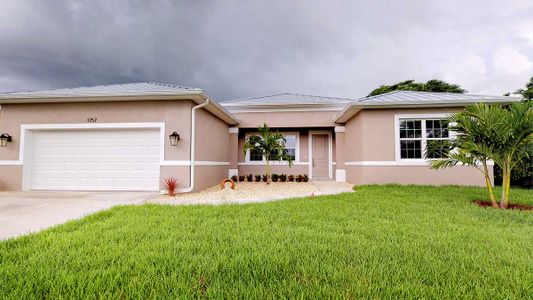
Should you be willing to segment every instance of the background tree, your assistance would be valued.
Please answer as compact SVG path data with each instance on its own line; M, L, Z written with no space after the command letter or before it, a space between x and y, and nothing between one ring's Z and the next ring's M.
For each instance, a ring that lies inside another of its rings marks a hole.
M246 151L255 151L262 154L266 162L266 176L267 178L266 183L270 184L270 161L275 160L279 161L283 160L287 161L290 167L292 166L293 162L292 158L286 150L285 146L286 140L282 133L276 132L272 132L266 123L258 128L258 135L252 135L247 138L243 146L243 151L246 156Z
M391 85L382 85L376 89L373 90L368 96L373 96L381 94L398 90L418 91L437 92L461 93L465 93L466 91L456 84L451 84L441 80L433 79L426 82L417 82L414 80L408 80L404 81Z
M514 93L514 94L521 95L524 99L525 100L533 100L533 76L532 76L529 81L528 83L527 81L525 88L516 90Z

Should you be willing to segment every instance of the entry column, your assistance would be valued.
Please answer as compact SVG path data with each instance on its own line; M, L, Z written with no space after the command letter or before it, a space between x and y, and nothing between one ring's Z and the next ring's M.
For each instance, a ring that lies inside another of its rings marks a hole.
M335 177L337 182L346 182L345 158L344 154L345 154L345 126L335 126L335 133L336 167Z
M229 130L229 140L230 144L229 163L228 178L230 178L234 175L238 175L238 159L239 149L238 145L239 137L238 139L239 132L239 128L237 127L230 127Z

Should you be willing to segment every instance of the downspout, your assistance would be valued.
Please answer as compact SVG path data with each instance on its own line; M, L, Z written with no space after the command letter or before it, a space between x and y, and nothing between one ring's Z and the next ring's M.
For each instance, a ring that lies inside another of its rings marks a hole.
M211 99L206 98L206 102L195 106L192 108L191 117L191 131L190 154L190 183L189 187L182 189L177 190L181 193L185 193L190 192L194 189L195 183L195 144L196 138L195 134L196 130L195 121L196 110L197 110L209 104Z

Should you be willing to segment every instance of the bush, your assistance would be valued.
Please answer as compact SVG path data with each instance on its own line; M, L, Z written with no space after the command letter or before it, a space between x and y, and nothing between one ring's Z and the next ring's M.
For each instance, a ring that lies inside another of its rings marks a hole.
M233 175L232 177L231 175L231 179L233 182L237 182L238 180L238 179L237 175Z
M248 182L253 182L253 176L254 175L250 174L246 176Z
M177 189L178 184L177 179L173 177L169 177L164 180L164 187L167 192L169 196L175 196L177 193L176 189Z
M245 176L244 175L240 175L239 178L239 182L244 182L245 180Z
M262 175L262 180L263 182L267 182L268 176L266 175Z
M296 182L302 182L303 178L304 177L300 174L296 176Z
M255 182L260 182L261 180L261 175L255 175Z
M308 175L304 174L302 178L303 183L304 182L308 182L309 180Z
M271 178L273 182L277 182L279 178L279 175L275 173L273 174L272 174Z
M289 183L290 182L294 182L295 180L295 176L293 175L289 175L288 178Z
M279 180L282 182L286 182L287 180L287 176L286 174L282 174L279 176Z

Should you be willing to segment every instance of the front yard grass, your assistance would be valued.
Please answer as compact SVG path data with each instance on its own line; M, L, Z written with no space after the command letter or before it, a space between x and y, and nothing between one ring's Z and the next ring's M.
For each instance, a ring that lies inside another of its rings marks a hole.
M356 193L246 205L202 206L165 206L151 205L118 207L32 235L0 243L0 296L8 298L174 298L178 297L239 298L477 298L533 298L533 212L505 211L471 205L472 200L486 198L482 188L401 186L361 186ZM533 205L533 191L512 190L512 201Z

